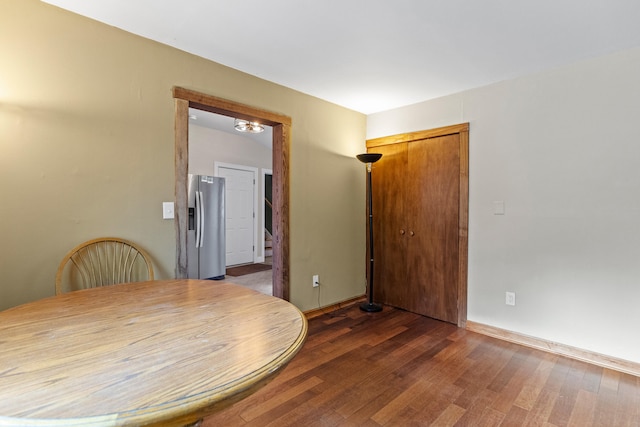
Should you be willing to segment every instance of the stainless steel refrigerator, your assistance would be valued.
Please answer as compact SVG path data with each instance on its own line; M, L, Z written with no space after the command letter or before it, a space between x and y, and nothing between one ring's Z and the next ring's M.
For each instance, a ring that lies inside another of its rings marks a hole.
M212 279L217 280L224 279L225 273L225 182L224 178L209 176L188 174L188 220L187 243L187 259L188 277L196 279Z

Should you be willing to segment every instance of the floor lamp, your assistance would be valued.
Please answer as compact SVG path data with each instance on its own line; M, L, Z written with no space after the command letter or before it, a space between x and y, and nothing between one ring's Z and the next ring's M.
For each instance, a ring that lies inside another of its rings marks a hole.
M368 302L362 303L360 306L360 310L368 312L377 312L382 311L382 305L373 303L374 262L374 252L373 229L372 195L372 178L371 180L372 163L378 161L382 156L382 154L372 153L368 153L364 154L360 154L356 156L359 161L366 164L367 168L367 196L368 200L369 232L369 289Z

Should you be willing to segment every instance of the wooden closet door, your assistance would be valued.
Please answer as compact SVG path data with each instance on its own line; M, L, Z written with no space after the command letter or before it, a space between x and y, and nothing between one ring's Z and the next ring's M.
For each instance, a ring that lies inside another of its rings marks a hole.
M407 302L407 290L405 286L407 274L406 265L406 241L405 237L407 228L405 212L405 179L407 167L407 144L403 143L370 148L369 153L380 153L384 156L372 166L374 245L374 301L404 308Z
M458 256L460 153L460 134L455 134L414 141L408 144L408 162L405 193L406 200L404 210L408 220L407 247L407 304L403 305L407 310L456 324L458 320Z

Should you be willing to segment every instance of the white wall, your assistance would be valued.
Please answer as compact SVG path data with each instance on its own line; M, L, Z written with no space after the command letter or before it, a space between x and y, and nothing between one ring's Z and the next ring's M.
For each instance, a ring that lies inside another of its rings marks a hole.
M367 139L470 121L470 187L468 319L474 321L640 363L640 341L637 328L640 323L640 144L636 125L640 119L640 49L634 49L555 70L505 82L390 111L368 116ZM506 212L504 216L493 215L493 201L505 200ZM505 305L505 291L515 291L516 307Z
M189 125L189 173L200 175L214 175L214 161L249 166L261 169L272 169L272 150L242 135L236 135L195 125Z

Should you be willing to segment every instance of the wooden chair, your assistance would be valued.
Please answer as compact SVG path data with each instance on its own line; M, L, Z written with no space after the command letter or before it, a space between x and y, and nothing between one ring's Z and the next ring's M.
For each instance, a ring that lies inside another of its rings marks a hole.
M81 244L68 252L61 262L56 275L56 295L77 290L130 282L150 280L154 280L154 273L150 258L146 252L131 242L118 238L107 237L94 239Z

